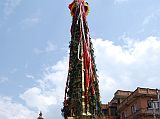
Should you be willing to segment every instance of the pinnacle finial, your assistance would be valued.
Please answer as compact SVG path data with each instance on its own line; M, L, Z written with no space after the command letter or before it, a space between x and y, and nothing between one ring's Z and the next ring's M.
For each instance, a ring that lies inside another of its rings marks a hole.
M40 110L39 117L36 119L44 119L42 116L42 112Z
M83 11L86 15L87 16L89 12L90 9L88 4L89 3L85 2L85 0L73 0L73 1L70 5L69 3L69 7L71 14L71 16L75 16L74 15L76 11L76 9L79 3L82 3L83 7L84 5L84 10Z

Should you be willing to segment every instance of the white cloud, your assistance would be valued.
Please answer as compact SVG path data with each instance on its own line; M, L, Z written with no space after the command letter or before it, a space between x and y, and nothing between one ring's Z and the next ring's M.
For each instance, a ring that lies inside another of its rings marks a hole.
M0 118L3 119L36 119L37 115L34 111L31 111L27 108L21 104L15 102L9 97L4 97L0 96Z
M101 91L101 94L103 102L108 101L111 99L115 91L119 89L130 90L134 90L137 86L142 87L157 88L159 87L160 79L160 73L159 75L160 67L160 61L159 63L160 55L160 38L154 37L149 37L142 41L133 41L132 39L126 44L122 46L118 45L113 45L115 44L111 41L99 39L93 40L94 45L95 49L96 60L98 68Z
M5 0L4 8L4 12L6 16L8 16L13 13L16 7L20 4L22 0Z
M52 42L48 41L47 44L47 46L45 50L47 52L54 51L56 48L54 44Z
M65 81L66 81L68 65L67 60L67 58L64 58L64 59L56 63L55 65L51 66L45 68L43 74L42 79L38 81L37 86L30 88L27 90L22 94L20 96L25 102L27 105L28 106L35 109L42 110L48 118L49 119L53 118L54 117L58 119L60 119L62 118L60 109L62 108L62 104L64 96ZM58 113L53 113L53 112L57 112Z
M13 68L10 72L12 74L16 73L18 70L17 68Z
M47 46L43 49L34 48L34 53L36 54L47 53L55 51L57 49L56 45L51 42L52 41L47 41Z
M147 25L151 23L158 22L159 22L160 14L160 9L157 10L153 12L149 15L145 17L142 24L145 25Z
M43 50L36 48L34 48L34 53L36 54L40 54L44 52Z
M8 77L0 76L0 84L3 83L8 82L9 78L8 80Z
M124 2L128 2L130 0L114 0L114 4L123 3Z
M115 45L112 41L99 39L93 40L93 43L95 51L96 61L100 83L100 87L101 95L103 103L105 103L110 100L113 96L115 91L119 89L128 90L134 90L138 87L157 88L159 87L160 81L159 76L160 78L160 61L159 63L160 55L160 38L154 37L149 37L143 40L139 41L129 38L124 37L125 41L125 45ZM62 106L64 96L64 92L65 84L67 76L68 62L66 57L64 59L56 63L55 65L47 67L44 70L42 79L38 81L38 85L29 89L22 94L21 97L26 103L30 107L34 107L40 110L44 111L48 119L54 118L53 117L61 119L62 118L60 109ZM55 111L57 113L51 113Z
M26 74L26 77L32 79L36 78L33 76L34 75Z
M43 90L37 87L32 87L34 88L31 88L24 92L25 93L20 96L24 101L25 99L26 104L30 107L36 108L36 109L45 111L46 112L48 107L51 105L56 104L57 102L56 98L53 96L55 94L50 91L41 91Z
M36 9L35 12L34 12L25 18L20 21L19 24L20 25L22 29L26 29L31 28L37 25L38 24L42 21L41 12L39 9Z
M41 20L39 16L31 16L33 17L29 17L21 21L20 24L22 28L23 29L30 28L38 24L39 22L40 24L40 20Z

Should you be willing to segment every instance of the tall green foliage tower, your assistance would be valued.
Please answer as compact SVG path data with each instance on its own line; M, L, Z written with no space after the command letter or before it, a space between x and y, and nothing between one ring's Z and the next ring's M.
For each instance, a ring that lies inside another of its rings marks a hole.
M71 16L73 17L71 29L71 39L69 47L70 49L69 64L68 75L66 83L65 93L64 100L64 106L62 109L62 115L63 115L65 119L100 119L101 113L101 108L100 97L98 81L96 72L96 68L94 56L94 51L93 47L89 33L89 29L87 24L86 17L88 15L89 9L88 3L83 0L74 0L69 6L69 8L71 12Z

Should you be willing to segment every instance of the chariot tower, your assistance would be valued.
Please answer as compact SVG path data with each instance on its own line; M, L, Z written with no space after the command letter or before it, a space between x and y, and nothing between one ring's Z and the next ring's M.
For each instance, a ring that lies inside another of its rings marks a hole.
M87 24L86 18L88 14L89 10L89 6L88 3L83 0L74 0L69 6L70 12L72 17L71 34L71 39L69 47L70 49L68 74L66 84L64 100L64 105L62 109L62 115L63 115L65 119L100 119L101 115L101 108L98 78L96 71L97 71L95 62L94 51L89 32L89 28Z

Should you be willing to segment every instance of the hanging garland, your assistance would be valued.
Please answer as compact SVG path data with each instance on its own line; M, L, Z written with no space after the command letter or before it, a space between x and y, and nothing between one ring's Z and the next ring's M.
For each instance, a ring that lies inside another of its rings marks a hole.
M89 12L89 8L88 3L83 0L74 0L69 6L70 11L71 15L73 18L71 29L71 40L69 44L70 52L69 64L68 75L66 83L65 93L64 100L64 106L62 110L62 115L63 115L65 119L70 116L75 116L79 119L81 117L83 110L82 112L83 107L82 100L83 95L82 84L82 73L84 73L84 82L85 90L84 94L85 98L85 111L86 113L90 112L91 116L97 115L99 118L101 115L101 106L99 90L97 74L96 75L97 68L96 70L94 51L92 43L90 37L89 33L89 29L87 25L86 18ZM83 71L82 69L82 64L84 67Z

